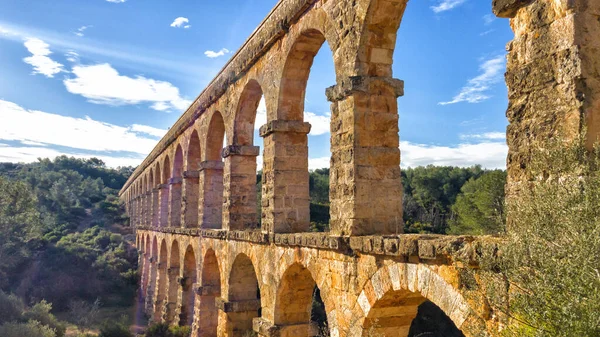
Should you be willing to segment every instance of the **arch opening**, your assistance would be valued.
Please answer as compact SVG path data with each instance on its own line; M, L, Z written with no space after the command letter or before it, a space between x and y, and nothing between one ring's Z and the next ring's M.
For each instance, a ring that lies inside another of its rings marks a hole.
M373 336L379 336L383 337L392 336L405 336L409 337L426 336L465 337L462 333L445 313L436 305L418 293L405 290L390 290L372 306L363 324L363 332L362 336L366 337Z
M162 310L164 306L166 297L167 289L167 277L168 265L167 267L168 257L167 244L165 239L163 239L160 246L160 252L158 258L158 266L157 264L158 273L156 295L156 299L154 303L154 309L153 320L156 322L162 322Z
M190 228L198 227L198 219L199 183L199 172L201 165L201 153L199 136L196 130L194 130L191 135L188 145L188 148L186 160L186 171L184 174L183 195L184 193L183 222L183 227Z
M210 249L205 254L203 263L201 279L201 292L199 300L198 336L217 337L218 319L218 310L215 305L215 299L221 296L221 284L220 271L217 258L214 250Z
M180 286L177 280L180 274L180 255L179 244L175 239L171 245L169 262L169 266L167 271L168 279L168 283L167 287L168 291L167 298L167 302L165 306L165 319L167 323L175 323L175 312L177 304L178 291Z
M329 330L325 307L321 297L320 291L309 270L299 264L294 264L286 270L281 281L277 294L275 309L275 325L278 326L281 336L329 336Z
M224 206L223 213L225 227L231 230L239 230L256 229L260 227L260 190L257 186L260 182L257 161L260 150L255 144L254 136L257 130L261 125L256 124L260 114L259 124L266 122L266 107L262 89L258 81L253 79L246 84L239 98L235 119L233 137L233 145L238 146L242 149L237 153L230 153L226 155L224 173Z
M173 165L172 179L169 181L170 189L169 227L181 227L181 217L182 195L182 185L183 163L183 151L181 145L178 145L175 153Z
M201 198L203 207L200 208L203 228L207 228L218 229L222 228L223 210L223 189L224 191L223 169L224 165L221 153L225 140L225 126L223 118L220 112L215 111L210 122L206 142L206 160L203 164L203 167L200 176L200 180L202 187L202 191Z
M280 86L277 119L310 123L310 129L305 125L285 137L279 137L277 142L283 142L286 148L293 148L288 163L293 163L292 167L288 164L282 182L275 182L275 189L282 188L286 190L282 198L292 194L294 201L283 211L287 219L282 219L283 225L275 221L276 231L293 232L319 231L324 232L329 230L329 166L331 155L330 147L322 145L330 143L330 107L324 94L326 89L319 83L328 82L335 82L336 78L332 52L330 48L322 48L326 40L324 34L316 29L308 29L301 34L295 42L287 57ZM271 159L265 157L265 162Z
M161 185L159 191L160 206L159 211L159 227L167 227L169 218L168 216L169 208L169 200L170 190L169 181L171 172L170 165L170 160L168 154L164 159L162 169Z
M192 247L188 245L184 258L183 280L182 287L182 302L179 325L184 326L191 326L193 322L195 303L195 294L194 287L197 280L196 261L194 252Z
M229 279L229 302L237 302L244 303L239 306L247 309L243 311L233 312L227 312L228 324L227 328L229 336L241 337L249 333L253 333L253 319L261 316L261 301L260 290L255 269L249 257L244 254L240 254L236 259L233 265ZM255 310L249 308L257 308Z
M145 306L146 312L150 315L152 315L155 297L154 297L156 289L157 273L158 246L157 238L155 236L152 240L152 244L151 253L149 260L147 271L146 282L146 301Z

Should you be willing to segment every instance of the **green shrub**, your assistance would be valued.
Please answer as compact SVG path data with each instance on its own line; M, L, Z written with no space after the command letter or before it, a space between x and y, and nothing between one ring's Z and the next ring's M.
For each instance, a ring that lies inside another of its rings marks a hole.
M30 321L36 321L40 323L53 329L57 337L64 337L66 330L66 326L62 323L50 312L52 309L52 305L44 300L36 304L30 309L23 314L23 319Z
M42 325L40 322L34 321L30 321L26 323L21 323L13 322L4 324L0 326L0 336L5 337L57 337L53 329L47 326Z
M14 295L10 294L10 295L0 291L0 325L6 322L10 322L20 320L22 314L24 310L24 304L19 298Z
M146 332L145 337L189 337L191 334L191 328L187 326L182 327L176 326L170 326L165 323L157 323L151 325Z
M100 333L97 337L134 337L133 333L130 332L128 324L126 318L123 317L120 321L116 322L112 321L105 321L102 325L100 329Z

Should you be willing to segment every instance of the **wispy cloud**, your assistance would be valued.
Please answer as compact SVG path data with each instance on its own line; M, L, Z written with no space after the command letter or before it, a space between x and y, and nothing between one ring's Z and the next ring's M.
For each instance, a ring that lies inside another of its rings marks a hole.
M82 37L84 36L84 31L93 26L89 25L91 26L81 26L79 29L78 27L77 31L73 33L77 36Z
M170 26L176 28L183 28L187 29L191 27L192 26L186 23L189 23L189 19L184 17L177 17L171 24Z
M446 11L451 10L461 5L467 1L468 0L441 0L438 4L438 5L431 6L431 9L436 13L440 13Z
M65 53L65 58L66 56L67 61L74 63L78 63L79 61L79 54L76 52L71 50Z
M0 119L3 121L0 126L0 139L7 141L18 141L28 145L39 144L72 148L80 151L116 152L127 152L145 155L151 151L157 141L158 129L142 125L133 125L128 127L120 126L95 120L88 117L78 118L34 110L28 110L12 102L0 100ZM152 138L140 135L140 133L151 135Z
M106 0L107 2L114 3L123 3L127 1L125 0Z
M23 59L24 62L33 66L33 74L41 74L49 78L54 77L55 74L64 71L62 64L55 61L48 56L52 54L47 43L37 38L27 38L23 44L32 55Z
M437 103L440 105L444 105L453 104L461 102L478 103L486 100L492 97L486 92L490 90L491 86L501 81L505 66L505 57L501 55L483 61L483 62L479 67L481 74L476 77L469 80L467 84L463 87L458 95L454 96L451 101Z
M475 165L480 165L485 168L494 169L504 169L506 165L506 160L508 148L505 142L484 142L473 144L460 144L456 146L443 146L419 144L403 141L400 145L402 156L401 166L405 168L430 165L435 165L467 167Z
M130 129L134 132L143 133L156 137L161 138L167 133L167 130L163 129L156 128L144 125L137 124L133 124Z
M153 109L161 111L173 109L183 111L192 103L180 96L179 89L169 82L151 79L141 76L131 77L122 75L108 63L92 65L77 65L73 67L72 72L75 77L65 79L63 82L67 90L71 93L86 97L90 103L112 105L134 105L142 103L150 103Z
M496 19L496 17L492 14L487 14L482 17L483 21L484 19L484 24L487 26L491 25Z
M305 121L311 124L311 128L310 135L314 136L326 134L330 132L330 113L328 112L324 115L318 115L312 112L304 112L304 121ZM267 123L267 116L266 105L265 100L263 95L260 101L258 107L254 126L256 130Z
M230 53L229 49L223 48L222 49L216 52L211 50L205 51L205 55L210 58L216 58Z
M461 134L459 137L464 140L502 140L506 139L506 133L504 132L484 132L486 133L472 134Z

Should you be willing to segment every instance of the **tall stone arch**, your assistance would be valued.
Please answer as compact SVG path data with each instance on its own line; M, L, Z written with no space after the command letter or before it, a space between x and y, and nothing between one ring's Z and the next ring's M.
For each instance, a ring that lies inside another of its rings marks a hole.
M200 199L199 197L200 208L199 215L202 228L209 228L214 229L222 228L223 210L223 172L224 166L221 153L226 134L225 123L222 114L218 111L214 111L210 118L206 137L204 141L204 156L205 160L201 163L199 178L200 188Z
M171 177L169 180L169 188L170 192L169 197L169 227L173 227L176 228L181 227L181 212L182 198L183 166L184 165L183 150L181 145L177 144L173 160L172 170L173 170Z
M194 228L198 226L199 198L199 180L201 164L201 145L197 130L193 128L188 144L186 154L186 170L183 174L183 197L182 214L183 227L188 228Z

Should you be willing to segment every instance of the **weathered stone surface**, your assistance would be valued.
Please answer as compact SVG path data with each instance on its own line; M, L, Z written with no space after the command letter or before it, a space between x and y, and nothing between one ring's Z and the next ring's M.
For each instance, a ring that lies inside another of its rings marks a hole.
M312 331L308 309L317 286L325 306L331 337L361 336L371 327L384 336L407 334L418 305L428 299L438 306L466 336L496 336L506 317L486 299L486 282L500 283L504 281L480 277L477 260L483 249L498 247L498 238L402 234L402 203L397 98L404 94L404 83L392 77L392 62L398 29L408 0L282 0L131 176L120 194L137 232L142 297L145 308L154 320L193 326L193 336L241 336L252 329L262 336L300 336ZM508 124L508 201L530 177L528 166L531 151L559 134L573 140L586 129L589 147L600 136L600 0L493 0L493 9L497 16L509 17L516 38L507 45ZM325 91L331 103L330 233L310 233L308 139L311 126L304 121L304 93L314 56L325 43L332 50L337 82ZM268 122L259 129L264 142L261 203L257 206L256 176L258 148L254 146L256 108L261 96L265 98ZM466 280L465 267L475 273L474 280Z

